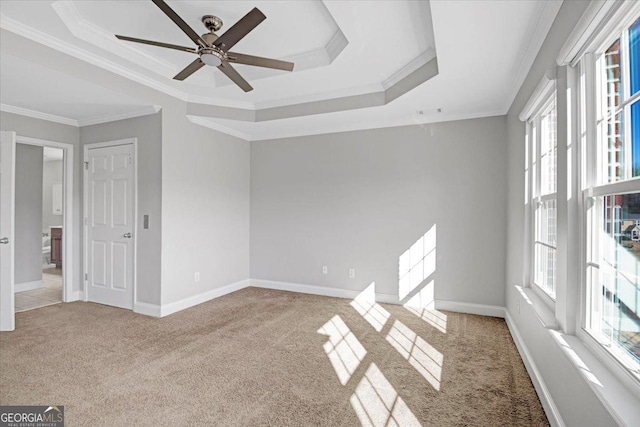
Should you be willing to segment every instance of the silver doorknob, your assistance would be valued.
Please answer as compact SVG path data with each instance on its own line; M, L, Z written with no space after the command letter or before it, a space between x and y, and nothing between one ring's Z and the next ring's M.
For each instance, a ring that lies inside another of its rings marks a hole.
M7 244L9 243L9 239L6 237L2 238L0 238L0 244Z
M128 232L130 233L126 233L122 236L125 238L130 238L132 237L132 233Z

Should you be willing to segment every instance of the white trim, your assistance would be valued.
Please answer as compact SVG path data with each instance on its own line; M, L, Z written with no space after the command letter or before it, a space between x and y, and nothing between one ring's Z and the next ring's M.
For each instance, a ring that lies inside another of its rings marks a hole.
M133 207L132 241L133 247L133 295L131 303L131 310L134 310L137 300L137 240L138 229L137 225L138 205L138 146L137 137L94 143L84 144L83 153L83 162L87 162L89 157L89 150L100 148L131 144L133 147L133 196L134 200ZM82 273L81 278L83 285L83 301L89 301L89 295L88 282L85 278L88 270L88 226L86 221L88 209L87 204L88 199L87 195L88 187L87 183L88 177L88 170L82 167L83 179L83 201L81 221L84 233L84 240L82 244L84 262L82 268Z
M34 290L43 288L44 287L43 282L42 280L36 280L36 281L17 283L14 284L14 293L16 293Z
M435 299L435 308L438 310L442 310L461 313L473 314L492 317L505 318L505 308L501 306L488 305L471 303L440 300Z
M159 112L161 108L160 106L150 105L142 108L121 113L106 115L95 116L90 118L78 119L78 126L82 127L87 126L111 122L155 114Z
M161 306L155 304L151 304L140 302L135 302L134 304L133 311L140 314L155 317L161 317Z
M350 299L356 298L363 290L353 290L341 288L303 284L257 279L250 279L250 286L254 287L286 291L323 296ZM376 293L375 301L384 303L399 304L398 296L389 294Z
M2 269L0 277L0 331L13 331L15 327L15 309L14 286L15 274L14 270L15 248L15 175L16 151L16 133L12 131L0 131L0 155L2 159L0 166L3 170L0 182L0 214L5 228L0 227L1 237L8 237L10 243L1 247L2 256L9 266Z
M528 121L540 111L545 105L555 89L555 69L549 69L541 79L531 95L528 101L523 108L519 115L519 119L522 121Z
M380 83L381 87L385 91L393 87L402 80L428 63L436 57L435 48L430 47L402 67Z
M190 115L186 115L187 119L194 124L208 128L222 133L236 137L242 139L246 141L252 141L253 139L250 135L223 125L218 124L218 123L211 119L206 117Z
M515 324L508 311L504 309L504 317L510 333L522 359L543 407L546 415L551 425L559 427L566 426L557 407L547 387L545 382L536 365L533 358L530 353Z
M576 25L557 55L556 62L560 65L570 65L575 66L585 52L598 50L605 41L606 37L629 24L624 18L625 16L634 15L640 12L640 2L634 1L606 0L598 0L591 2Z
M170 303L162 305L160 311L160 317L164 317L169 315L203 303L239 290L246 288L250 283L249 279L240 281L218 288L214 289Z
M374 129L380 129L415 125L420 126L435 123L442 123L453 121L484 118L488 117L503 116L507 112L503 110L497 110L484 113L476 113L449 115L420 116L416 115L385 121L374 120L370 122L358 121L343 125L328 126L323 128L311 129L290 130L284 127L274 132L269 133L265 132L245 133L218 123L215 118L211 117L195 116L191 115L187 117L192 123L230 135L250 142L257 141L263 141L276 139L336 133Z
M0 111L38 119L57 123L71 126L78 127L79 125L77 120L69 118L46 113L38 111L2 103L0 106Z
M74 148L73 144L16 135L16 143L46 147L52 147L64 150L63 159L64 200L63 223L63 235L62 239L63 251L63 302L69 302L74 285L73 277L75 269L74 250L75 233L74 232L74 220L73 216L74 208L73 204L74 196L73 192L74 184L73 178L75 169L74 160Z
M84 292L82 291L74 291L70 292L68 300L65 302L84 301Z
M523 49L521 57L509 90L506 97L505 108L509 109L529 72L542 45L562 5L562 1L547 1L542 3L541 9L537 19L531 30L526 33L529 40L525 49Z
M7 104L0 104L0 111L53 122L74 127L81 127L139 117L154 114L160 111L161 107L156 105L147 106L134 110L120 113L95 116L86 118L76 119L50 114Z

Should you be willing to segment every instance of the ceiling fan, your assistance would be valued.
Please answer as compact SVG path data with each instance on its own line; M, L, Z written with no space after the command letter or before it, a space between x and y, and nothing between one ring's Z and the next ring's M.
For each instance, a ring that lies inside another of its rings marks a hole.
M173 79L182 81L205 65L215 66L234 82L238 86L246 92L253 90L252 86L243 78L230 63L234 63L289 71L293 71L294 63L228 51L267 17L258 9L254 8L219 37L215 32L222 28L223 22L219 17L211 15L202 16L202 22L210 32L200 36L174 11L162 0L152 0L198 47L193 48L118 35L115 36L121 40L151 45L197 54L198 58L176 75Z

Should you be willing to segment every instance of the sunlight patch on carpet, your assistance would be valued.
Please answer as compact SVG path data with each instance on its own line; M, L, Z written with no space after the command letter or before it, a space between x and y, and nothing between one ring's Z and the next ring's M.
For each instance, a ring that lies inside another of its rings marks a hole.
M363 426L420 426L421 424L379 369L374 362L368 368L365 374L350 399L353 408Z
M393 325L386 338L389 343L397 350L399 354L409 362L433 387L436 391L440 389L440 385L443 361L443 355L428 343L400 321L396 320Z
M367 353L365 349L348 327L339 315L335 315L332 319L323 325L317 332L328 336L329 340L323 345L324 350L328 357L342 385L348 384L347 383Z

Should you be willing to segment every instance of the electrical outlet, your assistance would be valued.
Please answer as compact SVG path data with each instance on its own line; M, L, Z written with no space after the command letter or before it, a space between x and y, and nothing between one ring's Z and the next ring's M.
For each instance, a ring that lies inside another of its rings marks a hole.
M195 272L194 275L194 280L195 282L199 282L200 280L200 272Z
M327 273L328 275L328 267L326 266L322 266L322 274L326 275Z
M348 273L349 278L355 278L355 269L351 268L349 268Z

